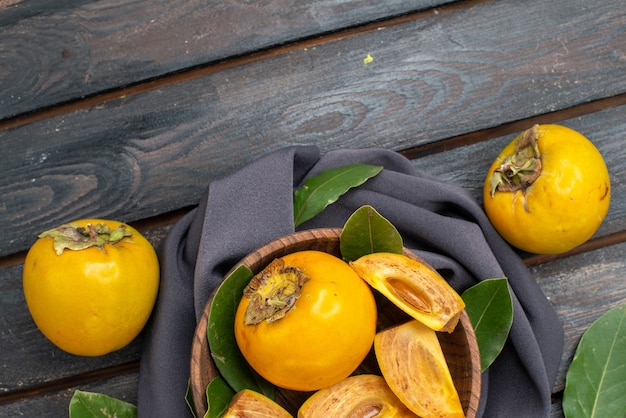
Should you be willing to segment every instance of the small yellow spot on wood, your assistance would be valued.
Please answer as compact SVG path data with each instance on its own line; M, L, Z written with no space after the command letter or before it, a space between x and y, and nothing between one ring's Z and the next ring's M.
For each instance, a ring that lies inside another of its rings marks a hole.
M367 55L363 60L363 64L366 65L372 62L373 61L373 57L369 54L367 54Z

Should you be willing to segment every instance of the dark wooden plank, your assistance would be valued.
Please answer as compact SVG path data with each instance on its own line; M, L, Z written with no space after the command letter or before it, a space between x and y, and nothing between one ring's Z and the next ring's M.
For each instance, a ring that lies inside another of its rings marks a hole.
M287 42L445 3L452 0L385 1L367 0L290 2L268 1L263 2L178 0L163 3L146 0L117 3L105 1L88 2L83 0L30 0L13 2L0 10L0 48L3 65L0 69L0 119L177 71L190 67Z
M402 149L517 120L626 91L626 11L618 0L607 0L590 9L573 7L570 1L546 2L535 0L522 8L533 15L522 21L512 11L523 6L512 0L483 4L340 39L309 48L293 50L246 65L209 72L204 76L1 132L3 152L0 156L0 194L3 200L0 222L5 228L5 239L0 245L0 255L27 248L37 231L80 216L107 216L130 221L196 203L208 182L232 171L267 152L287 145L316 143L323 149L375 146ZM366 65L362 61L370 53L374 61ZM551 27L549 35L541 29Z
M0 416L7 417L15 417L22 416L48 418L68 417L68 412L69 404L75 390L87 391L104 394L136 405L137 399L137 388L138 372L126 374L96 382L77 386L71 386L66 389L38 395L39 396L29 397L6 404L0 404Z

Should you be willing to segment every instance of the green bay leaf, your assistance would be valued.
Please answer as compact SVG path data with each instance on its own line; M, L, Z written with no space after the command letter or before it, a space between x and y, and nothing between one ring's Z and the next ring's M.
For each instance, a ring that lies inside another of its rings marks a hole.
M500 353L507 339L513 320L513 308L511 295L508 286L507 278L495 278L482 281L463 292L462 297L466 305L465 309L469 317L475 332L480 354L482 371L486 370Z
M275 387L260 376L250 367L238 348L234 332L234 322L235 314L245 287L253 276L252 270L245 266L240 266L227 277L223 281L217 289L213 297L207 323L207 337L210 353L218 370L223 378L236 392L246 388L257 391L272 399L274 399Z
M340 250L343 258L348 261L353 261L364 255L380 252L402 253L403 249L403 241L400 234L393 224L381 215L371 205L364 205L355 211L346 222L343 227L340 239Z
M379 173L384 167L359 163L324 170L316 176L307 179L302 187L298 189L294 192L294 222L296 227L314 217L322 211L329 205L336 201L351 188L356 187L362 184Z
M233 397L236 393L226 381L221 377L217 377L210 382L206 390L207 402L208 408L204 418L220 418L226 410Z
M622 304L607 311L595 321L591 325L584 333L579 343L566 375L566 381L563 397L563 410L566 418L589 417L626 417L626 304Z
M135 405L101 394L97 393L76 390L71 398L69 408L69 418L135 418L137 415L137 409Z

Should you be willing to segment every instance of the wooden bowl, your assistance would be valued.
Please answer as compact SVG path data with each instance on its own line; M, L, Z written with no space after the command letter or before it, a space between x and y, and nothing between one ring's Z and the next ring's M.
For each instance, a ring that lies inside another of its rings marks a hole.
M479 353L475 335L467 314L463 311L456 329L451 333L437 333L464 410L466 417L475 417L478 409L481 386L481 373ZM243 264L250 268L255 275L274 259L300 250L317 250L340 256L339 245L340 229L316 229L294 233L274 241L251 253L239 262L231 271ZM220 375L209 353L206 330L212 295L207 302L197 326L192 344L190 367L190 384L194 407L198 416L204 416L207 409L206 388L210 381ZM310 394L277 388L276 401L294 415L301 404ZM378 325L380 329L405 321L409 318L389 302L379 313ZM357 371L368 373L379 373L373 349ZM406 255L424 262L409 251L405 249Z

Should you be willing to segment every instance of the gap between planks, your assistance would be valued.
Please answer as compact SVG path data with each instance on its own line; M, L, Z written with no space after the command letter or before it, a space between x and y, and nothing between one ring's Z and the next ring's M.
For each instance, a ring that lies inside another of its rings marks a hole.
M39 396L46 393L65 390L69 388L119 376L125 374L138 372L139 368L139 360L135 360L129 362L96 370L91 371L55 380L32 386L27 388L19 389L0 394L0 405L7 404L31 397Z
M399 151L399 153L412 160L438 153L470 145L523 131L535 124L557 123L566 120L597 112L614 107L626 105L626 93L622 93L614 96L591 101L555 111L538 115L528 118L461 135L443 140L406 149Z

